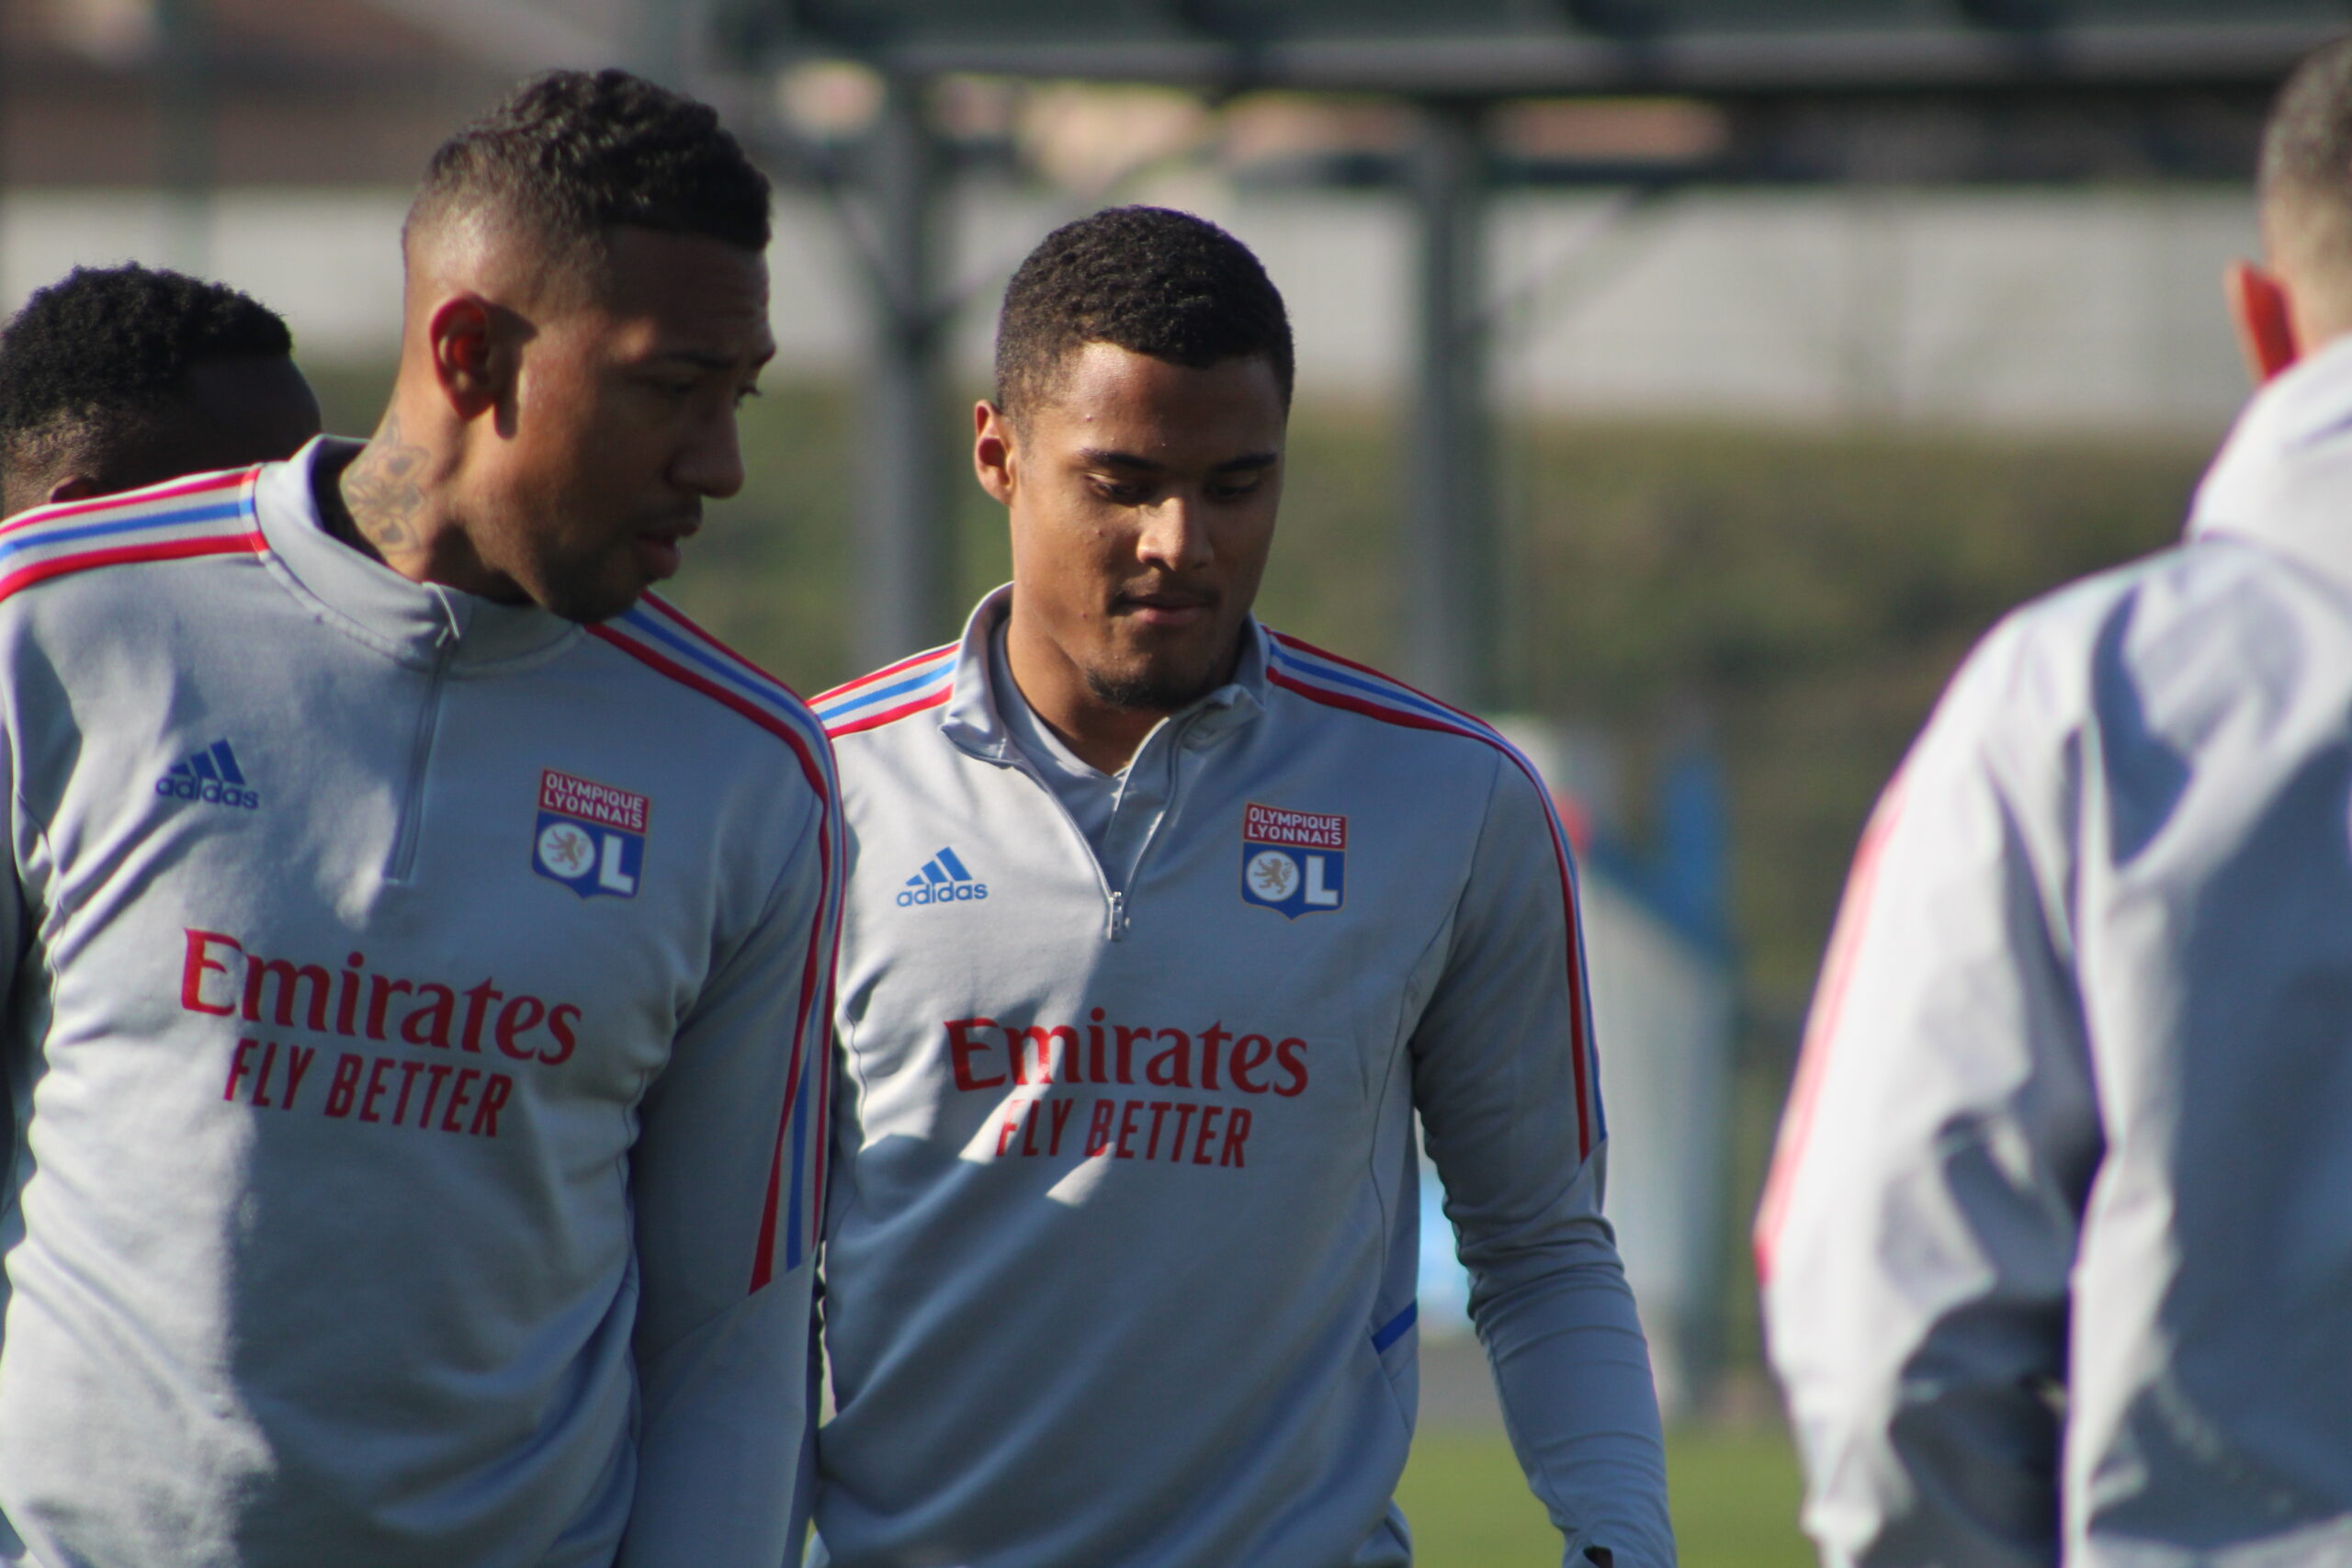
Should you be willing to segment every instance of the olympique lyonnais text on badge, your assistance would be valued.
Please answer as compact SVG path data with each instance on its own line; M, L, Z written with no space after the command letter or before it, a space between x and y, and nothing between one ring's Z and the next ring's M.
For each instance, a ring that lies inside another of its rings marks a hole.
M1250 802L1246 807L1242 832L1242 895L1244 901L1277 910L1288 919L1340 908L1344 898L1344 865L1348 834L1346 815L1286 810Z
M1255 843L1340 851L1346 849L1347 819L1344 814L1323 814L1281 810L1252 803L1245 807L1244 839Z
M533 867L539 874L568 886L582 898L602 895L632 898L640 874L650 806L650 797L549 769L542 773L533 850Z

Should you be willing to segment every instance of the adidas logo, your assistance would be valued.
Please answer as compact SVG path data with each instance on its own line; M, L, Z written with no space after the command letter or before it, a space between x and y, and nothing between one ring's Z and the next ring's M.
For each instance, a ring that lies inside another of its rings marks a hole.
M903 907L983 900L989 897L988 886L976 880L950 848L943 848L907 880L904 888L897 895L897 904Z
M257 809L262 801L258 794L250 788L227 739L195 752L171 767L155 784L155 793L165 797L215 804L249 810Z

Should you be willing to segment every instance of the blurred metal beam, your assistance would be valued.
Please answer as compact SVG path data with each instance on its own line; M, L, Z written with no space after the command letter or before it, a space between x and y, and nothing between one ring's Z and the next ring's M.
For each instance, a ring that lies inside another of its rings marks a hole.
M650 80L676 89L682 85L685 49L684 30L688 25L686 0L639 0L634 70Z
M2342 31L2341 20L2052 23L2024 28L1966 24L1808 27L1746 30L1709 20L1702 9L1662 8L1655 24L1610 35L1569 27L1476 34L1430 28L1401 36L1205 37L1176 30L1137 37L1091 31L1080 11L1056 25L1046 15L982 29L911 19L891 32L834 35L805 18L779 35L786 53L846 53L889 72L925 76L957 72L1168 84L1221 93L1259 87L1470 96L1665 93L1716 96L1883 94L1919 90L2064 93L2086 86L2156 89L2258 85L2278 81L2301 55Z
M440 38L468 54L500 63L520 74L553 69L597 69L627 57L628 42L570 13L572 9L537 0L372 0L373 4Z
M1438 103L1425 107L1408 178L1418 228L1419 265L1415 307L1417 383L1407 434L1409 499L1404 549L1407 660L1411 680L1443 699L1477 710L1497 701L1497 581L1484 304L1486 157L1474 107Z
M211 196L214 170L214 90L211 50L206 0L160 0L158 6L157 175L166 197L167 224L165 253L175 269L199 276L209 273Z
M865 427L854 650L862 669L876 666L935 642L949 627L953 552L939 453L944 405L944 318L940 304L937 207L943 153L925 115L923 83L904 77L889 78L866 152L865 175L876 226L868 289L872 353Z

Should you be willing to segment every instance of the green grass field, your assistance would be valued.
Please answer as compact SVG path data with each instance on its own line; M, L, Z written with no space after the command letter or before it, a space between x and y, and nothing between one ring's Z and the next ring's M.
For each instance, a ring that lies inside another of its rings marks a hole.
M1669 1434L1668 1444L1670 1496L1682 1568L1809 1568L1815 1561L1795 1523L1800 1490L1795 1455L1784 1434L1770 1429L1690 1427ZM1430 1431L1418 1437L1398 1495L1414 1532L1418 1568L1557 1568L1561 1540L1528 1489L1505 1438L1476 1433Z

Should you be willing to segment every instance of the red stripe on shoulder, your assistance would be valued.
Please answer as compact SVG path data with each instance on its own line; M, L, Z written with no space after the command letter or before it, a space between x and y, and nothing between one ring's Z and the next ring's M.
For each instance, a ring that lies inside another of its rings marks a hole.
M1373 667L1334 653L1285 633L1270 630L1269 635L1280 644L1364 674L1461 717L1468 724L1483 731L1490 727L1467 712Z
M1319 704L1349 711L1401 727L1460 736L1492 745L1499 744L1480 728L1400 708L1391 707L1360 697L1317 688L1286 674L1278 668L1268 668L1268 681Z
M170 540L138 546L125 546L47 559L0 576L0 602L21 590L45 581L113 565L199 558L211 555L262 554L267 547L264 537L257 530L248 534Z
M640 596L639 603L734 662L747 673L777 688L779 693L797 704L802 701L789 685L728 644L668 602L649 592Z
M852 680L820 694L812 700L812 707L876 683L956 649L958 645L951 643L922 651Z
M838 918L832 904L835 874L831 829L833 815L830 803L820 799L819 824L820 887L802 972L786 1083L749 1285L753 1293L765 1287L774 1278L775 1235L783 1200L789 1131L801 1103L806 1047L812 1006L822 990L824 1011L820 1018L829 1028L831 1017L831 974L820 964L838 959ZM829 916L833 921L834 940L831 954L822 952ZM829 1038L820 1048L829 1052ZM798 1259L787 1259L788 1268Z
M826 729L827 738L836 739L883 727L917 713L944 705L952 693L952 686L875 714L865 716Z
M28 526L90 513L170 500L179 500L214 491L240 491L259 471L258 466L250 468L212 473L164 483L137 491L115 493L81 501L55 503L36 508L0 523L0 534L7 534Z
M1590 1156L1594 1126L1589 1116L1589 1043L1587 1030L1579 917L1569 863L1561 831L1548 808L1545 813L1562 889L1568 939L1567 973L1580 1157ZM1317 688L1269 667L1268 681L1321 705L1357 713L1391 725L1471 739L1497 750L1529 779L1546 804L1551 797L1542 780L1514 749L1473 719L1459 725L1440 718Z
M588 626L584 630L663 675L727 706L764 730L785 740L793 750L810 787L822 800L831 798L823 771L809 748L807 738L786 721L766 712L753 703L633 639L617 635L603 626Z
M781 1213L790 1129L801 1103L809 1023L813 1015L830 1019L829 983L823 942L835 895L835 800L808 739L796 726L639 641L599 625L584 629L656 671L729 708L790 746L818 802L820 886L801 975L791 1055L749 1284L752 1292L765 1287L775 1277L776 1231ZM647 601L669 619L790 696L789 690L665 603L647 595ZM827 1010L820 1016L812 1011L820 1004Z

